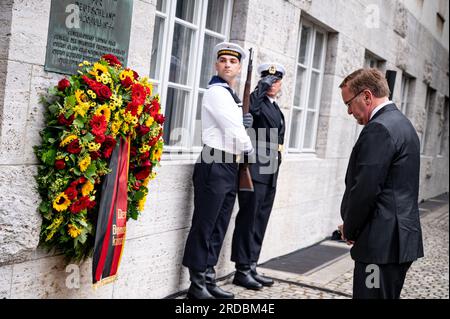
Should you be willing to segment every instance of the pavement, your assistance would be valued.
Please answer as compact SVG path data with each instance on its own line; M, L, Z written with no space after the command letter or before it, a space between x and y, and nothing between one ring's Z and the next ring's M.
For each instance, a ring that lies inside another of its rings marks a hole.
M258 272L274 279L275 283L272 287L265 287L258 291L249 290L232 284L233 273L218 281L218 285L225 290L233 292L237 299L348 299L352 297L352 284L354 263L349 254L350 247L342 241L325 240L315 245L284 256L277 257L258 266ZM449 201L448 194L443 194L419 204L421 216L425 256L414 262L407 274L401 296L402 299L449 299ZM181 292L177 298L185 298L185 293Z

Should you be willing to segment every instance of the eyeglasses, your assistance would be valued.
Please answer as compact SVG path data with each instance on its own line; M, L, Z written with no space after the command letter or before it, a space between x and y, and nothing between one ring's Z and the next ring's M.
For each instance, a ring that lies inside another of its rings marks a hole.
M351 102L365 90L367 89L364 89L360 91L356 94L349 100L346 102L343 103L347 106L348 109L351 106Z

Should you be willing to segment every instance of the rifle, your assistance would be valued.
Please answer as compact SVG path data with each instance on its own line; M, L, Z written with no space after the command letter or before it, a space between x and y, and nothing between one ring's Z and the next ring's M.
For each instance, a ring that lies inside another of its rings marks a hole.
M253 50L254 49L250 48L249 60L247 72L247 76L244 89L243 100L243 114L249 113L250 107L250 95L251 81L253 65ZM239 191L247 191L254 192L254 187L252 179L248 165L248 163L241 163L239 167Z

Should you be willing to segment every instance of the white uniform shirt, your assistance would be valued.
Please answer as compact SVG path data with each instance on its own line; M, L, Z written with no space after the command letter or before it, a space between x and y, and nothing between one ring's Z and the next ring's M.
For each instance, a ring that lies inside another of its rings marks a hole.
M212 85L206 91L204 95L202 109L202 135L203 143L210 147L237 155L243 152L252 153L253 147L250 139L243 125L242 114L242 108L237 105L230 93L227 89L220 85Z
M381 109L385 106L393 103L393 102L389 100L377 106L372 112L370 116L369 120L372 119L373 116Z

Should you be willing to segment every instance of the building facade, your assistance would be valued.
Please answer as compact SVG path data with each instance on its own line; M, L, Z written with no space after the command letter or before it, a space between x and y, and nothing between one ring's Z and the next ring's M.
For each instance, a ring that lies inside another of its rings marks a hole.
M268 0L134 0L129 52L127 65L153 80L166 116L165 135L166 146L158 176L151 184L145 211L138 221L128 222L127 238L117 281L93 291L91 285L91 261L67 267L60 255L37 248L41 221L37 208L39 201L34 176L37 172L37 162L32 147L40 143L39 132L43 126L43 107L39 102L39 96L63 76L44 71L50 7L50 0L2 0L0 7L0 298L160 298L188 287L188 272L181 264L185 241L190 227L193 207L192 171L201 146L200 110L203 93L214 69L213 46L226 39L254 51L254 65L271 61L282 63L287 69L279 102L287 122L285 146L275 202L262 251L260 262L309 246L329 236L341 221L339 210L344 187L344 177L349 155L361 129L347 113L338 87L345 76L354 70L366 66L376 67L384 71L396 71L392 99L413 123L420 137L422 150L421 163L420 200L448 192L449 166L449 59L448 2L444 0ZM230 261L232 218L217 269L219 276L230 273L235 267ZM241 78L238 92L242 93L245 79ZM254 71L252 82L255 86L259 78Z

